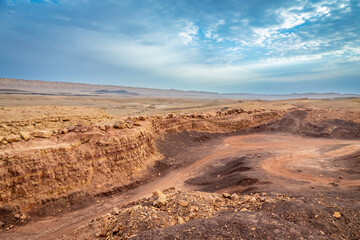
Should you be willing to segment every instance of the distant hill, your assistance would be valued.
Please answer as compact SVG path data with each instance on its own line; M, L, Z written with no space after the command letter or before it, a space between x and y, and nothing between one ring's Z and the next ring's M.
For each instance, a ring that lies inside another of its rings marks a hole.
M50 95L73 96L108 96L129 97L140 96L163 97L197 98L210 98L243 99L281 100L284 99L297 99L301 98L316 99L345 98L360 97L360 95L356 94L321 93L304 93L282 94L260 94L238 93L229 93L223 94L214 92L196 91L185 91L170 89L165 90L161 89L131 87L108 85L101 85L77 83L43 81L35 80L28 80L5 78L0 78L0 94L29 94Z
M135 93L131 93L125 90L116 90L112 91L101 89L103 90L98 90L94 91L94 93L103 94L112 94L110 93L117 94L121 94L134 95L138 95Z

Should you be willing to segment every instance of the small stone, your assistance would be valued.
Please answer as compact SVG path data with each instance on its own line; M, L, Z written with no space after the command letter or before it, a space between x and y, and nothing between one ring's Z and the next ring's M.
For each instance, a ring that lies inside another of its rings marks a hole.
M139 122L135 122L134 121L133 126L137 127L141 126L141 123Z
M113 210L114 214L119 215L120 214L120 210L119 209L115 207L114 209L113 207Z
M226 198L230 198L231 197L229 193L223 193L223 197Z
M179 199L178 204L184 207L187 207L188 206L188 202L181 200L180 201Z
M19 214L15 214L15 218L18 219L22 218L21 217L21 215Z
M5 138L7 142L11 143L12 142L16 142L21 140L21 139L20 135L8 135L10 136L6 136L6 138Z
M235 193L231 195L230 198L232 200L236 200L240 197Z
M187 223L190 219L190 217L189 216L185 216L184 219Z
M119 121L120 122L116 122L113 126L114 128L119 129L125 129L127 127L125 122Z
M248 209L247 208L243 208L239 211L248 211Z
M101 230L103 231L98 231L100 232L96 233L96 237L98 238L102 237L106 237L107 234L105 233L107 233L106 230Z
M182 217L178 217L178 224L181 224L185 223L184 219Z
M339 219L342 215L338 212L334 212L333 217L334 217Z
M26 141L28 141L29 140L31 135L30 134L29 132L20 132L21 137Z
M0 227L4 227L5 225L5 223L1 222L0 223Z
M160 207L165 206L167 202L165 194L159 190L158 190L153 193L154 200L155 199L153 203L154 206Z
M65 128L61 130L61 133L64 134L68 133L68 129L66 128Z
M253 227L252 229L251 227L251 231L255 231L257 229Z
M53 132L52 131L48 131L44 130L42 131L38 131L33 133L33 136L39 138L48 138L52 136Z

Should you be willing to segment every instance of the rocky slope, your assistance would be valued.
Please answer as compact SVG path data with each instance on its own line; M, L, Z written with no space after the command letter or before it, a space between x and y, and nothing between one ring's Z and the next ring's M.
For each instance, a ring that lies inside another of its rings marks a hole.
M71 235L63 236L61 240L76 239L235 239L354 239L360 236L357 231L360 227L356 212L356 203L349 204L347 201L343 201L344 205L338 207L334 202L335 198L325 197L320 194L313 199L294 197L276 193L271 194L261 193L247 195L227 194L229 193L215 194L183 191L179 189L169 188L163 192L154 192L153 197L142 199L121 207L115 207L111 212L93 219L85 225L75 230Z

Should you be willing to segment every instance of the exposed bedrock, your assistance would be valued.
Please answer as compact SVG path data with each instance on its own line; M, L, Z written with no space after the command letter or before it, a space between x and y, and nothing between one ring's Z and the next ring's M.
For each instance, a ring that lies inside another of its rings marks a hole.
M171 117L156 117L121 120L125 122L125 125L115 121L111 125L97 126L91 124L87 126L81 125L71 127L62 131L54 131L53 135L46 138L33 138L0 145L0 203L2 209L6 209L6 213L13 212L30 214L43 204L68 197L79 197L111 194L116 192L135 187L158 175L155 165L163 157L156 147L155 140L168 132L193 131L222 132L228 132L245 127L250 127L265 123L272 119L280 117L282 113L276 112L262 112L260 113L248 113L228 115L209 118L199 118Z
M197 114L177 116L171 113L166 117L143 117L123 119L112 118L95 125L90 122L85 124L66 127L59 125L59 130L53 130L52 135L44 138L36 137L34 133L29 139L23 138L12 142L8 141L0 145L0 215L31 214L41 207L45 203L52 202L66 198L82 198L110 194L135 187L158 176L157 163L163 159L164 150L158 150L155 139L161 138L168 133L178 133L184 131L191 131L217 133L267 131L281 131L300 134L329 137L345 137L360 138L360 127L358 123L360 118L353 122L348 119L343 120L340 116L348 116L339 113L340 119L335 119L331 117L316 119L312 116L322 116L329 113L320 113L313 110L292 110L292 112L278 111L260 111L248 112L241 110L227 110L222 112L218 112L216 116ZM23 131L19 124L18 131ZM49 129L40 129L44 131Z

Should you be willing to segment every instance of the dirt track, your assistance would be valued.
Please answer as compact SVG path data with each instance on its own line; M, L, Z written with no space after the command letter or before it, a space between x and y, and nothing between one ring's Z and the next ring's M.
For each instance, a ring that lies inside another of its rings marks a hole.
M129 192L109 198L101 198L98 203L71 213L67 213L56 217L50 217L37 222L31 222L24 226L20 226L7 232L0 233L0 239L53 239L71 232L77 227L84 224L96 216L106 213L115 206L120 205L145 197L149 197L153 191L158 189L162 190L171 186L191 190L203 190L211 192L262 192L276 192L311 195L311 191L322 192L341 192L346 195L347 191L357 194L355 187L360 187L359 167L358 163L359 159L357 154L360 150L360 140L346 140L311 138L282 134L253 134L236 136L212 140L193 148L186 149L182 155L194 159L193 163L182 168L173 170L151 182Z

